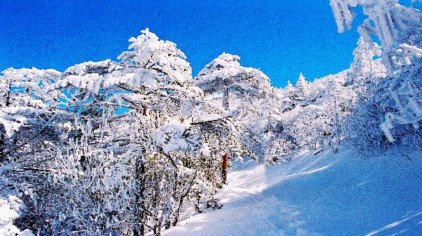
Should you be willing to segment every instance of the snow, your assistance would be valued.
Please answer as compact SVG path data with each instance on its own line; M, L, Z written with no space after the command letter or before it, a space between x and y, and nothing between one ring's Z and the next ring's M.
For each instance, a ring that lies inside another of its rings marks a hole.
M19 213L23 206L19 198L15 196L11 195L6 198L0 197L0 235L5 236L33 236L34 234L29 230L20 231L14 224L13 226L13 220L19 217Z
M188 127L185 125L179 124L175 121L168 123L159 129L155 131L155 139L158 145L162 147L164 152L164 153L168 154L179 150L184 150L188 149L188 144L184 138L183 139L183 134Z
M229 184L217 195L224 205L222 209L196 215L179 223L176 227L165 231L163 235L353 235L389 235L394 234L415 235L422 230L422 199L420 195L422 191L422 152L416 152L405 156L392 154L385 156L365 159L344 147L338 154L324 153L315 156L311 153L305 154L289 163L271 166L259 165L252 163L246 164L246 168L235 170L229 174Z

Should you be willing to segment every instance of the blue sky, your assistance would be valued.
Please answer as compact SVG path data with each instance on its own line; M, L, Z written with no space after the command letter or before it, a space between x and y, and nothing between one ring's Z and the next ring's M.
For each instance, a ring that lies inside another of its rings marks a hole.
M96 61L109 58L114 59L128 46L128 38L138 35L140 30L147 27L161 38L175 42L186 55L193 68L194 76L206 64L223 52L240 55L242 65L259 68L270 77L275 86L285 86L288 80L296 81L300 72L310 79L341 71L347 68L353 59L352 52L358 38L356 29L339 35L329 5L329 0L222 0L150 0L146 1L124 0L92 0L88 1L76 0L0 0L0 71L9 67L25 67L52 68L62 71L69 66L89 60Z

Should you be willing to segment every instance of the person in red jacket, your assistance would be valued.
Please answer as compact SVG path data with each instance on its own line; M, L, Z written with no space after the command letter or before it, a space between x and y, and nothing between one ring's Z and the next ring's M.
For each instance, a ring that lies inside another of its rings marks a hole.
M227 177L228 161L228 153L225 153L225 155L223 157L222 170L223 184L227 184Z

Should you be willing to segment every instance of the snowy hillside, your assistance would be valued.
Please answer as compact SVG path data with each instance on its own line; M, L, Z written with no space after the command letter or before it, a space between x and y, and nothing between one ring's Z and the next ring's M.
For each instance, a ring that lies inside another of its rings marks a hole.
M229 183L218 195L224 205L221 210L202 213L183 221L176 227L164 232L164 235L245 235L408 235L419 235L422 231L422 169L422 152L403 155L399 152L377 158L364 159L344 147L338 154L326 153L315 155L311 153L304 154L288 164L284 164L269 166L244 163L241 168L229 174Z

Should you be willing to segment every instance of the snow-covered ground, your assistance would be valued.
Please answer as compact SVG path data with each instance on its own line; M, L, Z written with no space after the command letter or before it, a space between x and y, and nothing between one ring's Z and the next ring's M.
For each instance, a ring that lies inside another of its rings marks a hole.
M361 158L351 150L343 150L336 154L324 153L319 155L305 154L288 164L281 164L273 166L256 165L252 163L245 163L243 169L234 170L229 175L229 183L218 195L224 205L222 209L199 214L179 223L178 226L164 232L164 235L243 235L398 235L422 235L422 152L383 156L375 158Z
M0 236L33 236L34 234L29 230L20 231L14 224L13 226L13 220L19 217L19 214L23 206L20 199L15 196L11 195L6 198L0 197Z

